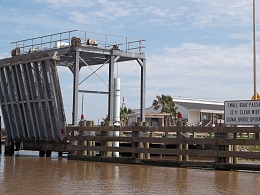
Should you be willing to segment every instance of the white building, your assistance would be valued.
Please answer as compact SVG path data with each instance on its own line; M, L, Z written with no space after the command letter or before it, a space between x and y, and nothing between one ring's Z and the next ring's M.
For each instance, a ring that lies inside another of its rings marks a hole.
M173 101L174 101L177 108L177 112L180 112L182 115L182 120L187 122L188 125L193 126L201 125L206 126L218 123L223 123L224 115L224 101L218 101L208 100L196 99L176 97L173 97ZM154 110L152 105L148 108L146 108L145 121L147 121L150 126L163 126L165 123L165 119L168 114L160 113L160 110ZM133 109L134 113L128 115L128 125L131 126L133 122L137 122L140 121L140 110L140 109L134 110Z

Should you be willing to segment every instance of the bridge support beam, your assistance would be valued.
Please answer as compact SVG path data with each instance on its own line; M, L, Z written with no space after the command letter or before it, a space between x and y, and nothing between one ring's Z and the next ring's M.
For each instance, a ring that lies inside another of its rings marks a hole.
M73 71L74 75L73 90L73 102L72 125L77 125L78 121L78 91L79 75L79 51L75 51L74 56L74 67Z
M74 63L73 72L74 76L73 85L73 104L72 121L72 125L77 126L78 124L78 94L79 72L79 51L76 50L74 53ZM74 145L78 145L78 141L72 141L73 146ZM77 151L74 151L73 154L77 154ZM77 132L74 132L74 136L76 134Z
M140 94L141 92L140 99L140 120L141 122L145 122L145 94L146 78L146 60L145 58L143 59L137 59L137 61L139 64L141 68L141 89Z

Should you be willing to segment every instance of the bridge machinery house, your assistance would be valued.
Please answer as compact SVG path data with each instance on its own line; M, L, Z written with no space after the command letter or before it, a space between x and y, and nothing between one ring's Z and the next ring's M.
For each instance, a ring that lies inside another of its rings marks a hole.
M224 101L205 100L201 99L196 99L176 97L173 97L173 101L174 101L177 108L177 112L180 112L182 115L182 121L187 121L187 124L191 126L196 126L200 125L205 126L212 126L222 124L224 121ZM147 121L150 126L164 126L166 117L164 116L170 115L165 113L160 113L160 110L155 110L152 106L145 109L145 121ZM139 116L140 110L136 109L133 114L128 114L128 125L131 126L133 122L137 122L141 120Z

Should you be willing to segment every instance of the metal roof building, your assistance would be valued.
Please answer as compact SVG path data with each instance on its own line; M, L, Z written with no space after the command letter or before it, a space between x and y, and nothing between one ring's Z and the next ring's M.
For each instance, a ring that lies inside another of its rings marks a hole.
M218 123L221 123L223 118L224 112L224 101L218 101L198 99L185 98L177 97L173 97L173 102L174 100L178 112L182 113L183 120L188 122L188 124L192 126L203 125L210 125ZM165 117L169 114L161 113L160 114L160 110L156 110L151 106L145 109L146 115L146 120L151 126L155 125L157 125L161 126L166 124ZM138 117L140 110L136 109L133 114L128 115L128 119L129 119L128 123L130 126L132 122L136 122L139 121L139 117Z

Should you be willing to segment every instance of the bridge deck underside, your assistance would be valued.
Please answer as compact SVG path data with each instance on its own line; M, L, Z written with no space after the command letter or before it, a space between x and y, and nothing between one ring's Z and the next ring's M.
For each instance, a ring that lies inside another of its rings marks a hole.
M65 119L61 93L59 83L55 62L53 59L46 60L40 59L35 60L29 59L26 62L24 61L14 63L0 67L0 78L1 108L6 131L9 140L39 140L50 141L60 139L64 139L65 135Z

